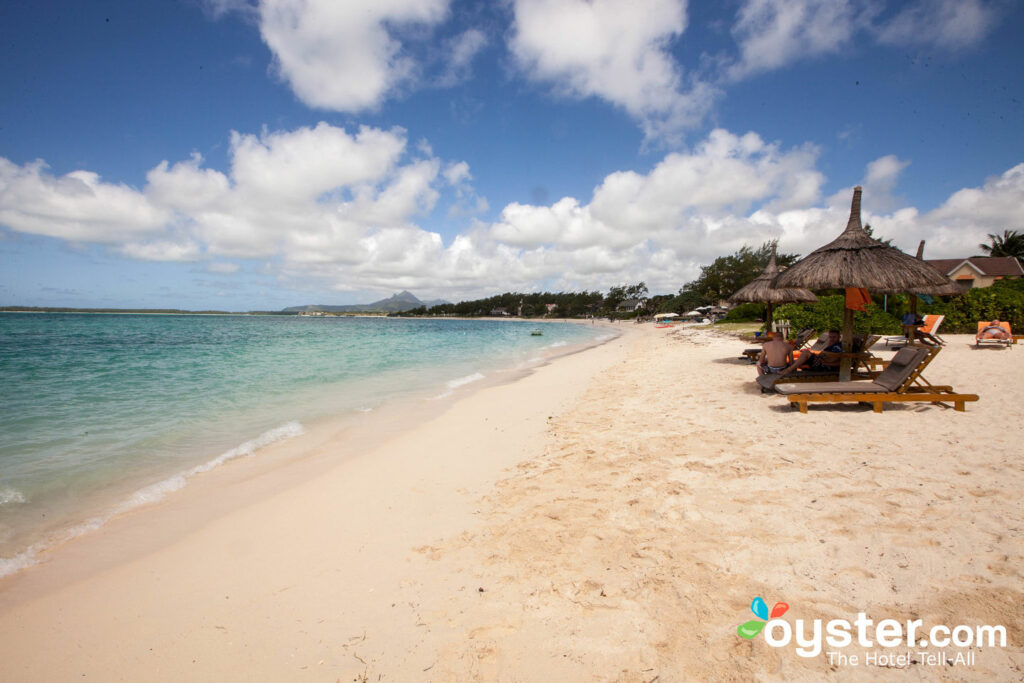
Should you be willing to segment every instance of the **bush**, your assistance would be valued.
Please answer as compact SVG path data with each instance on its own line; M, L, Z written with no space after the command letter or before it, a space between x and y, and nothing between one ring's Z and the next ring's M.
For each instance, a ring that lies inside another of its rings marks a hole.
M805 304L785 304L776 308L773 316L776 320L789 319L792 329L814 328L821 333L829 329L842 329L845 299L843 295L821 296L818 302ZM895 335L903 331L899 320L875 304L868 304L866 313L854 312L854 331L857 333Z
M928 312L945 314L946 318L940 332L971 334L977 333L977 322L995 319L1008 321L1017 334L1024 330L1024 280L997 281L992 287L971 289L966 294L955 297L944 303L937 303L928 307Z
M726 322L748 322L762 320L765 310L765 305L758 303L744 303L731 308L722 320Z

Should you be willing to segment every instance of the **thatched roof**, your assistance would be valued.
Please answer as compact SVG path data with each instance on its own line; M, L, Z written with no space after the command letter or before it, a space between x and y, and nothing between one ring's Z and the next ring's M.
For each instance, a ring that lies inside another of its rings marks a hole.
M785 303L814 302L818 300L814 294L806 289L798 288L777 288L772 285L773 281L780 272L776 260L776 246L773 242L771 256L768 264L759 276L729 297L729 301L733 303L742 303L746 302L778 304Z
M874 293L932 293L934 289L946 287L949 279L932 266L870 237L862 227L860 214L862 189L859 185L854 191L848 225L842 234L830 243L817 249L780 274L775 280L774 285L781 288L798 287L817 289L853 287L865 288Z

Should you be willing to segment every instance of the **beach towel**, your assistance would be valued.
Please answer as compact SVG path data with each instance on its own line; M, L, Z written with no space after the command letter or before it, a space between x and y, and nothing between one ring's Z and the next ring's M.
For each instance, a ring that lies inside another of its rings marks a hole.
M845 307L852 310L866 312L866 305L872 302L867 289L861 288L847 287L845 290Z

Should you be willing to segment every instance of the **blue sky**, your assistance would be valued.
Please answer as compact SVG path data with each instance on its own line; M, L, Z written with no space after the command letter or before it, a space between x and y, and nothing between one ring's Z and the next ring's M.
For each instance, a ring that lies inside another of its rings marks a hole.
M1024 10L1018 2L987 0L735 0L731 2L532 0L484 3L455 0L222 0L51 2L5 2L0 20L0 304L267 310L308 303L359 303L408 289L422 297L456 300L514 290L599 289L644 279L655 293L674 292L715 257L774 238L786 252L808 253L844 228L852 186L864 185L865 220L907 252L926 238L926 257L971 256L988 233L1024 228L1024 78Z

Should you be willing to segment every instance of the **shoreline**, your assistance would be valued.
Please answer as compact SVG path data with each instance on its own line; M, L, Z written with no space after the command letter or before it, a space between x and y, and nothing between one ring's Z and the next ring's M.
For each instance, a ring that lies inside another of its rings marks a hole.
M79 513L18 549L13 555L0 557L0 593L3 589L3 581L37 564L65 545L97 532L114 519L162 504L185 488L216 471L221 474L222 485L230 485L239 474L235 473L242 462L252 461L246 470L246 477L264 469L286 467L290 459L297 459L316 442L316 437L306 438L308 433L340 432L353 433L352 441L361 452L371 447L372 438L365 435L395 431L381 426L390 421L402 422L410 429L444 411L452 400L465 398L486 387L514 381L537 368L569 355L606 343L609 339L602 336L585 342L541 347L539 356L513 364L491 368L486 374L448 378L443 384L406 395L397 395L371 408L353 409L341 413L265 425L263 432L244 437L244 441L194 462L185 461L180 469L169 470L156 480L146 476L112 483L106 493L95 492L81 507ZM280 441L296 441L286 447Z
M801 414L755 388L753 367L735 360L743 343L700 328L665 330L630 325L631 333L536 369L521 378L454 398L444 410L407 431L387 435L362 453L343 454L348 434L320 433L316 450L285 468L246 474L234 487L218 487L216 470L202 482L219 498L189 486L172 506L127 516L11 583L0 582L0 650L11 676L26 680L87 678L246 680L650 680L783 678L872 680L880 675L932 679L999 678L1023 667L1024 517L1018 502L1024 474L1017 447L1024 432L1017 416L1024 397L1024 367L1010 351L971 350L968 337L956 334L926 372L931 380L983 395L964 414L930 404L893 406L880 415L859 406L828 407ZM918 618L932 624L1004 624L1010 647L979 650L973 667L843 668L736 636L736 626L749 619L751 597L787 602L796 618Z

